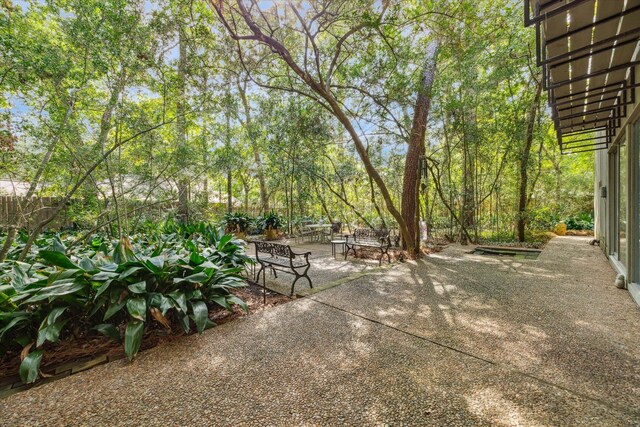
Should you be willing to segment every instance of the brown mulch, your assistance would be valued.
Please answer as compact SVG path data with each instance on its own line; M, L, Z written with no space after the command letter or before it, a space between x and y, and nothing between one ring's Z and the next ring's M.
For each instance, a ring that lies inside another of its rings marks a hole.
M88 360L102 356L110 357L123 354L124 350L122 343L117 343L96 331L89 331L64 338L54 345L49 343L42 346L45 350L42 362L41 369L44 373L51 372L60 365L79 360ZM267 290L267 303L263 305L263 289L250 281L248 286L244 288L234 289L233 293L243 300L248 305L249 313L245 313L242 309L234 305L231 312L219 307L212 308L209 313L209 318L217 325L223 324L240 317L257 313L292 300L292 298ZM142 342L140 351L147 350L185 335L184 330L176 322L172 322L172 330L168 331L156 322L150 321ZM16 376L21 361L19 352L11 352L0 356L0 384L5 378ZM120 325L121 332L124 332L124 325ZM193 328L191 333L197 333Z

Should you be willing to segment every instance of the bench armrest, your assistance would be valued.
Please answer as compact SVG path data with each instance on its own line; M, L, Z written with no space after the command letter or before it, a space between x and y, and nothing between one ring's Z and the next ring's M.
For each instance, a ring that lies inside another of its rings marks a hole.
M291 250L291 254L295 257L298 257L303 256L308 262L308 258L310 254L311 256L311 252L296 253L292 251Z

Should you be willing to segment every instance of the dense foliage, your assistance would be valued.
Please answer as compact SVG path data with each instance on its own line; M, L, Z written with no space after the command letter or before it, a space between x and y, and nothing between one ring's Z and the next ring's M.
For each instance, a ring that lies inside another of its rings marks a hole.
M234 303L246 309L245 303L229 291L246 285L240 274L250 259L244 254L243 247L229 235L222 234L206 223L187 225L167 224L155 233L151 231L114 241L96 235L87 243L67 248L65 242L73 244L73 235L64 240L57 236L40 239L26 262L10 260L3 263L0 290L0 348L3 352L22 349L24 359L20 368L20 376L24 382L34 382L38 377L38 369L48 343L56 343L63 335L76 335L93 329L123 343L126 354L131 360L139 350L145 329L152 321L169 330L179 325L188 334L194 326L199 333L211 325L208 315L211 306L216 305L230 310Z
M228 232L237 232L242 233L246 232L251 225L255 222L255 219L247 214L240 212L233 213L229 213L225 214L224 219L225 227Z
M256 224L258 229L264 231L264 230L273 229L277 230L282 229L285 224L285 219L280 215L274 211L270 211L264 215L260 216L255 219Z
M592 155L561 156L545 108L545 94L535 97L540 78L535 62L535 33L522 27L522 3L514 0L450 1L446 0L373 2L353 1L249 2L249 13L264 29L278 21L273 36L284 41L292 56L315 79L330 75L331 92L354 129L348 129L335 113L273 51L250 39L235 43L220 19L232 19L236 2L87 0L53 0L47 1L2 2L0 18L0 128L5 149L0 152L3 178L20 184L27 196L53 196L53 208L43 211L38 203L24 202L19 216L4 219L9 232L29 225L34 240L54 224L66 223L117 237L135 233L144 221L158 221L171 214L185 220L221 221L223 213L240 210L256 217L275 210L291 225L296 218L309 215L361 226L398 227L388 208L401 204L404 164L427 46L437 42L438 47L426 136L427 169L419 200L420 214L431 235L473 239L516 234L516 223L522 219L529 230L554 227L552 222L591 213ZM356 135L390 196L383 200L380 186L353 147ZM324 24L315 29L314 47L299 22L317 16ZM212 4L224 4L221 16L213 12ZM242 229L247 222L238 217L230 220ZM533 120L533 134L527 135L527 120Z

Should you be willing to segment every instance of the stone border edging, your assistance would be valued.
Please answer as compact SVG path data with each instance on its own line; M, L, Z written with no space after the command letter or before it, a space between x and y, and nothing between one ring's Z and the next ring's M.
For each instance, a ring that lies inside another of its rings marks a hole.
M45 377L31 384L23 384L18 375L14 375L7 377L0 385L0 399L2 399L19 392L27 389L49 383L92 368L104 364L117 360L120 360L126 357L125 352L109 355L101 355L93 358L89 357L85 357L68 362L65 362L44 371Z

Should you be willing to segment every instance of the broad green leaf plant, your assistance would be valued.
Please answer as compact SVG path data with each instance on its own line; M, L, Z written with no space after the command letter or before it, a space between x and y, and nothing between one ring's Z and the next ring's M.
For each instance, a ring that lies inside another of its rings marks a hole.
M146 233L110 242L92 240L88 246L77 246L69 251L59 236L43 240L50 243L46 249L39 249L28 262L8 261L2 264L2 283L0 287L0 349L7 350L22 348L21 378L26 384L38 380L41 361L47 348L75 330L97 331L117 342L122 342L127 356L131 361L140 349L147 327L154 322L169 331L176 325L189 334L194 327L198 333L213 325L208 316L210 308L217 305L231 311L235 304L247 312L246 303L232 293L232 289L247 286L240 273L251 260L245 255L240 242L209 225L203 223L188 225L168 224L155 234Z

